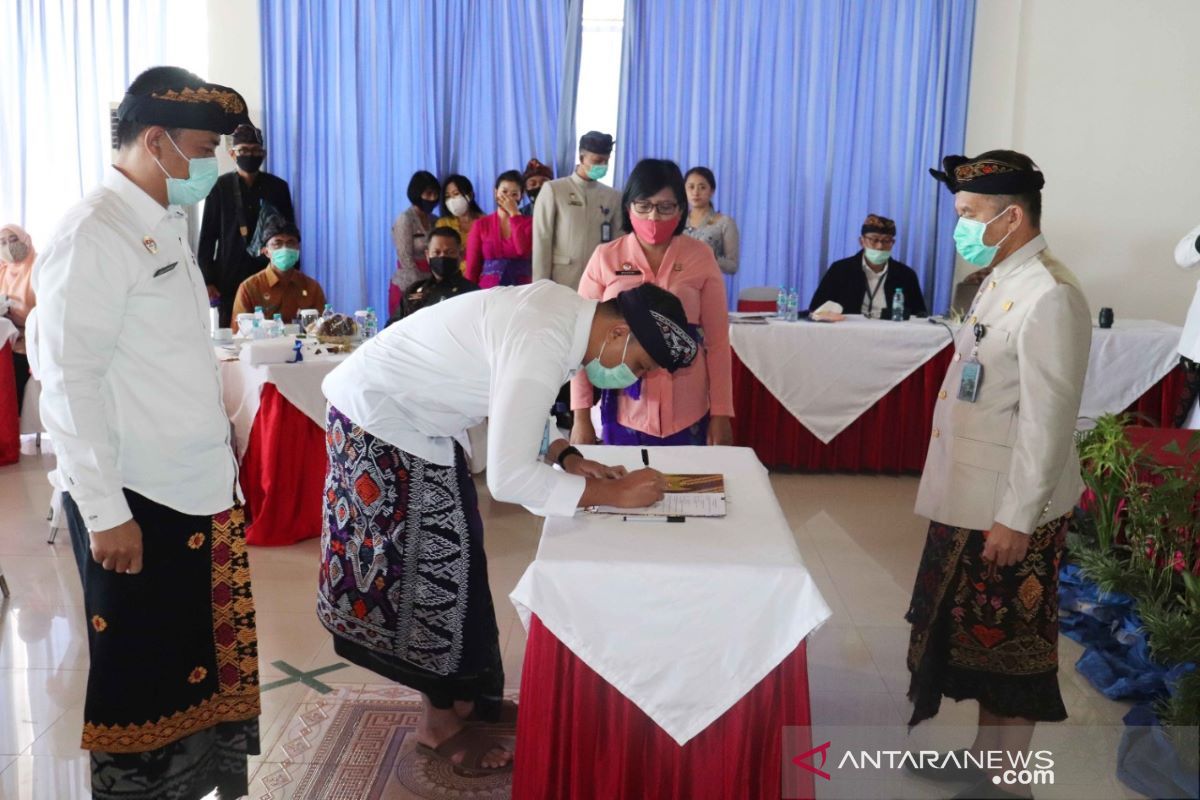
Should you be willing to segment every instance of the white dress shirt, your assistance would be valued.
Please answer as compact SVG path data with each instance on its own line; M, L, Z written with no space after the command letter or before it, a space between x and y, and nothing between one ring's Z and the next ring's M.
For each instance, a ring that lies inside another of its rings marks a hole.
M1179 353L1193 361L1200 361L1200 281L1199 280L1185 323L1184 331L1179 346ZM1197 243L1200 236L1200 225L1188 233L1178 244L1175 250L1175 258L1179 266L1184 269L1192 269L1200 265L1200 252L1197 248Z
M463 294L404 318L365 343L326 377L321 388L332 406L374 436L426 461L445 466L453 465L455 441L470 453L467 430L488 418L487 482L494 499L525 505L547 515L573 515L585 488L585 479L548 466L540 457L544 442L562 437L547 415L561 387L577 371L584 356L597 303L580 297L575 291L547 280L526 286L497 288Z
M862 261L862 267L866 279L867 285L862 304L861 312L866 317L874 319L882 319L883 310L888 307L889 300L886 296L883 288L887 277L890 260L884 266L880 272L875 272L864 255Z
M58 462L56 484L72 494L90 530L107 530L132 518L123 487L185 514L210 515L229 509L235 500L236 468L209 327L209 305L204 280L186 240L186 219L177 207L165 208L116 169L109 167L102 184L67 212L35 267L33 282L38 299L36 341L42 391L39 411L46 428L53 436Z

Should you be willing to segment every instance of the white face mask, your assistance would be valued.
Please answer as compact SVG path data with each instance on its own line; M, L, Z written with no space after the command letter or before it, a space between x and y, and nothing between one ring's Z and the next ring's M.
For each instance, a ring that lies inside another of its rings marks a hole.
M461 195L448 199L445 204L448 211L453 215L457 217L466 214L469 208L469 202L464 196Z

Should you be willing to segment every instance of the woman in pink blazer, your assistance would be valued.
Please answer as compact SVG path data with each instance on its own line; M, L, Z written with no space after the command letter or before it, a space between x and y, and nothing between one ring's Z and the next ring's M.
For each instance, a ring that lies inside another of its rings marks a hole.
M638 163L628 178L622 200L623 227L633 232L596 248L580 281L580 295L602 301L615 297L621 291L649 282L674 293L681 300L690 322L700 329L705 353L690 366L673 373L657 370L626 390L603 390L600 401L604 443L620 445L732 445L732 386L727 299L724 281L710 246L684 234L686 198L682 173L674 162L649 158ZM573 443L593 444L597 439L590 413L595 394L583 370L572 380Z

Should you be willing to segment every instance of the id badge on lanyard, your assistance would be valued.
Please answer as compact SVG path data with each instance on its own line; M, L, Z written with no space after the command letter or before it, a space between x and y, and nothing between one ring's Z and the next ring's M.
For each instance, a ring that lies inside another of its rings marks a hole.
M983 377L983 367L978 358L979 344L986 334L986 327L978 322L974 327L975 343L970 355L963 365L961 378L957 398L963 402L976 403Z

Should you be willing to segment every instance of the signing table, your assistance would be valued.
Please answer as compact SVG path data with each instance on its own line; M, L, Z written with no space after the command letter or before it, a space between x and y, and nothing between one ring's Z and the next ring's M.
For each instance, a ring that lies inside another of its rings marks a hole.
M951 333L945 326L918 319L896 323L851 316L841 323L771 321L766 325L732 324L735 442L752 447L765 464L804 470L843 470L884 473L918 472L923 469L936 397L952 357ZM1156 321L1125 320L1107 330L1095 328L1080 418L1093 418L1107 412L1135 411L1147 417L1150 424L1169 424L1183 386L1176 349L1182 329Z
M511 596L528 633L522 676L513 797L602 798L686 797L690 800L781 797L782 728L810 724L804 639L831 614L803 563L764 467L748 448L650 448L650 465L667 473L724 473L728 503L727 517L715 519L690 518L682 524L623 522L619 516L578 513L572 518L547 518L537 555ZM641 467L639 449L587 446L586 456L633 469Z

